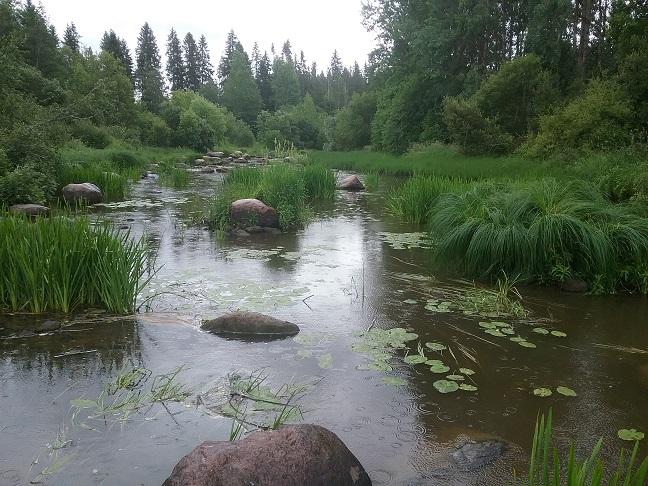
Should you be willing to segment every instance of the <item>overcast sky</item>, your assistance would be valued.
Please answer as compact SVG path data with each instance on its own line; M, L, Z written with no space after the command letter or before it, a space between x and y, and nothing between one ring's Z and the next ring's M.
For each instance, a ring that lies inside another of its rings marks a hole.
M105 30L113 29L121 37L126 39L133 52L135 47L138 33L143 23L148 21L156 36L161 54L164 60L166 39L171 27L175 28L181 38L189 31L198 39L202 33L207 37L213 63L215 67L222 53L227 32L233 28L249 54L255 41L259 43L261 51L267 50L269 54L271 43L279 52L285 40L290 39L294 52L304 51L308 64L315 60L318 64L318 70L328 65L333 50L337 49L344 63L350 65L357 60L362 67L373 47L373 35L365 30L361 23L361 0L213 0L209 1L191 0L109 0L105 1L87 0L42 0L46 13L61 36L68 22L74 21L85 45L96 49Z

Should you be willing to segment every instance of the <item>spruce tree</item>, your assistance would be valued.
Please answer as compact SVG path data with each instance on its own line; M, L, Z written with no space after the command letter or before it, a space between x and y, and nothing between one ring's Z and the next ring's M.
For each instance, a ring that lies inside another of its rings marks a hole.
M201 87L209 83L213 82L213 78L214 70L211 61L208 47L205 35L201 35L198 46L198 58L199 76Z
M251 60L252 72L256 79L259 69L259 65L261 58L259 49L258 44L259 43L255 42L252 51Z
M282 56L285 61L293 61L292 50L291 44L289 40L286 40L283 45L282 50Z
M185 84L187 89L197 92L201 85L200 78L197 46L193 36L190 32L186 34L183 43L183 51L185 62Z
M69 48L75 53L79 53L80 45L80 37L77 31L75 24L73 23L68 24L64 32L63 39L63 44Z
M263 108L270 111L273 107L273 101L271 79L271 64L267 52L264 52L264 55L260 58L257 72L255 77L257 84L263 103Z
M249 59L243 50L235 50L230 65L230 72L223 85L223 89L222 100L223 104L239 118L250 125L254 123L262 107L262 100L256 83L253 77Z
M145 23L142 28L138 37L138 42L136 52L136 62L135 85L143 105L152 112L158 112L164 98L163 91L163 80L161 72L161 67L160 56L156 40L153 32L148 23Z
M177 91L185 88L185 67L180 42L174 29L172 27L167 40L167 45L166 56L167 54L166 70L167 78L170 91Z
M233 30L228 33L225 49L218 68L218 74L222 85L229 75L231 62L235 52L244 50L241 44Z
M300 92L299 79L292 60L285 61L283 58L276 58L273 64L272 86L273 98L276 109L285 106L298 104L300 100Z
M112 29L108 32L104 32L100 46L101 50L110 54L120 62L129 78L133 79L133 63L131 55L125 40L118 37Z
M25 61L32 66L38 69L46 76L55 76L60 73L62 64L60 54L58 48L58 39L53 28L48 25L44 14L42 8L35 6L31 0L27 0L24 7L19 12L19 17L21 28L21 48Z

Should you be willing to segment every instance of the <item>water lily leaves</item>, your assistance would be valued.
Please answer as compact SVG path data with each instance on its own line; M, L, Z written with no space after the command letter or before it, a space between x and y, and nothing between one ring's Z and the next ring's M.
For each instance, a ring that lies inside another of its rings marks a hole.
M526 339L521 337L522 336L517 336L509 338L510 341L518 343L525 342L526 342Z
M387 363L383 361L374 361L367 364L359 366L358 368L363 370L382 371L392 371L392 366Z
M446 346L440 343L434 342L428 342L427 341L426 346L427 347L433 351L442 351L446 349L447 349Z
M533 328L532 331L538 334L545 335L549 334L549 332L547 329L540 327L535 327L537 328Z
M459 370L462 374L470 376L475 374L475 371L471 369L467 368L460 368Z
M323 355L319 356L318 361L318 366L323 369L329 369L331 368L333 359L331 354L329 353L328 353Z
M464 381L465 379L465 377L461 375L451 374L453 375L448 375L445 377L449 380L456 381Z
M398 377L386 376L382 378L383 383L394 386L405 386L407 383L407 381Z
M432 359L433 360L428 360L424 363L427 365L433 366L436 365L444 365L443 361L442 360Z
M565 396L573 397L577 396L576 392L572 389L564 386L560 386L556 388L557 392Z
M566 337L567 335L567 334L561 331L553 330L555 331L551 331L551 335L555 336L556 337Z
M406 364L419 364L426 363L427 359L426 357L419 354L413 354L405 357L403 360Z
M543 397L547 397L552 395L552 393L551 389L547 388L538 388L533 390L533 394L536 396Z
M499 330L497 329L489 329L485 330L486 333L496 337L505 337L506 335Z
M441 363L442 364L435 364L430 367L430 371L433 373L439 374L443 373L447 373L451 369L449 367Z
M491 322L479 322L479 326L486 329L490 329L494 330L497 329L497 325L495 323Z
M413 305L418 303L419 302L413 299L408 299L402 302L405 304L412 305Z
M504 322L498 321L494 321L490 323L494 324L497 327L510 327L510 324Z
M459 389L466 391L476 391L479 389L475 386L470 384L465 383L461 383L459 386Z
M447 313L451 311L452 302L440 301L436 299L429 299L425 305L425 309L432 312L443 313Z
M523 341L518 342L519 345L526 348L536 348L537 346L533 343L532 343L525 340Z
M620 429L618 432L618 437L623 440L628 441L638 441L644 439L644 433L633 428L634 429Z
M507 335L511 335L515 334L515 332L513 328L509 327L505 327L499 329L500 332Z
M454 392L459 389L459 385L455 381L443 380L438 380L433 383L433 385L439 392L444 394Z

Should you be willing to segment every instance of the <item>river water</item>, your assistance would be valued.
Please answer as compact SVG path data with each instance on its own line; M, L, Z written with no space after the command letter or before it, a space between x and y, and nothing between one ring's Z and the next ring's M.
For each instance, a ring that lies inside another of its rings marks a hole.
M399 223L384 212L384 188L364 193L337 193L334 203L318 208L310 225L293 233L222 239L193 222L222 182L220 175L195 175L188 190L169 190L148 179L134 186L130 201L98 212L147 240L156 253L158 270L141 298L149 304L133 317L116 317L93 311L73 316L0 316L0 484L113 485L160 485L178 460L203 440L228 440L233 420L208 411L197 398L232 374L264 373L268 384L309 383L299 403L304 422L320 424L335 432L359 459L376 485L469 484L507 484L524 475L537 413L553 409L557 442L573 438L584 448L591 448L599 437L605 438L604 455L609 458L628 445L617 438L619 428L648 429L648 300L632 296L598 297L566 294L551 288L519 287L528 316L522 319L468 314L454 304L474 288L474 283L434 273L429 250L420 247L421 229ZM73 401L95 399L122 370L134 367L149 369L154 377L183 367L176 378L191 391L185 401L151 405L121 420L89 418L89 410L72 408ZM364 370L370 358L351 349L363 331L402 327L419 336L406 345L415 354L418 342L442 343L446 350L425 352L429 359L441 359L456 373L459 366L476 372L463 378L478 390L440 394L432 383L445 376L430 372L427 364L407 365L402 360L406 350L392 350L391 371ZM252 343L221 338L199 331L199 321L236 309L259 311L297 323L302 329L297 339ZM504 455L487 466L471 471L453 461L452 452L466 440L496 439L507 444ZM535 349L483 332L482 321L505 321ZM61 331L34 331L47 319L65 325ZM566 338L533 332L536 326L563 332ZM533 390L542 387L554 390L550 397L534 397ZM572 388L577 396L557 394L557 386Z

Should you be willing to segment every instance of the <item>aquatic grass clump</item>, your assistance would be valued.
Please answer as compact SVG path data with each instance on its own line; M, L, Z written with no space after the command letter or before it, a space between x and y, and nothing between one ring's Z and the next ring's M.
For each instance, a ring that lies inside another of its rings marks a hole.
M148 281L145 276L149 268L147 252L143 243L131 240L127 234L118 233L107 223L92 224L87 218L52 217L48 219L40 218L33 222L25 218L4 214L0 220L0 310L5 311L38 313L56 311L68 313L78 308L95 307L118 313L129 313L135 310L137 296Z
M159 162L159 181L162 185L178 189L186 188L189 184L190 180L190 175L184 168L176 167L173 163L167 162Z
M96 185L102 192L106 200L112 201L124 199L127 194L130 181L138 180L141 172L136 168L116 169L107 163L73 164L63 164L58 177L59 185L63 187L68 184L89 182Z
M631 207L615 205L606 200L593 186L583 182L568 182L546 179L532 183L512 184L480 183L468 191L441 195L431 210L429 220L431 234L436 241L437 258L439 262L456 266L470 275L485 278L495 278L503 271L508 274L549 282L566 278L579 278L587 281L592 291L599 293L623 290L646 293L646 270L648 266L648 220L635 212Z
M305 190L308 198L315 200L330 200L334 198L336 182L334 173L324 166L316 164L308 164L303 169L303 174L305 185Z
M441 194L450 193L456 193L467 189L468 186L465 180L439 176L416 175L408 180L403 184L392 191L389 195L387 205L388 209L391 213L404 219L405 221L417 224L422 224L426 222L428 218L428 214L431 208Z

